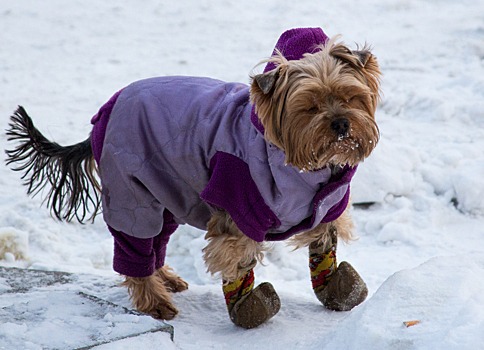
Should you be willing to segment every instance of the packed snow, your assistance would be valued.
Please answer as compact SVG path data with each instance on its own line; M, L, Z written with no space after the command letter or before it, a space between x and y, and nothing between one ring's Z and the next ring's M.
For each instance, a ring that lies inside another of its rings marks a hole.
M312 293L306 250L293 251L283 243L274 244L263 265L256 267L256 283L272 281L282 300L280 313L259 328L249 331L235 327L228 318L219 280L206 273L201 254L204 232L183 226L174 235L168 248L167 262L191 285L188 291L176 295L174 300L181 313L170 324L176 329L173 344L164 332L149 333L95 347L99 349L155 348L214 349L480 349L484 340L484 1L461 0L331 1L234 1L216 2L191 0L174 2L69 0L27 1L0 0L0 113L4 130L16 105L23 105L46 136L65 146L86 139L90 130L90 118L113 93L134 80L161 75L196 75L247 83L258 62L269 56L281 32L294 27L322 27L329 36L340 34L349 47L370 43L382 69L382 102L376 114L382 137L372 156L360 166L352 185L353 214L359 239L338 249L339 261L348 260L360 273L369 286L369 299L351 311L338 313L325 310ZM112 239L100 217L93 224L57 223L42 203L42 197L28 198L19 175L3 165L0 169L0 266L50 271L65 271L80 277L73 283L49 286L47 297L41 288L30 293L3 293L5 282L0 275L0 316L30 311L39 318L13 317L0 325L0 349L76 348L72 340L83 338L85 330L96 326L96 334L108 334L117 323L116 332L132 334L140 320L133 315L113 314L111 308L97 308L92 318L76 292L85 292L123 307L131 307L126 290L117 286L122 279L112 271ZM10 148L3 132L0 137L1 149ZM417 324L407 328L402 322L419 320Z

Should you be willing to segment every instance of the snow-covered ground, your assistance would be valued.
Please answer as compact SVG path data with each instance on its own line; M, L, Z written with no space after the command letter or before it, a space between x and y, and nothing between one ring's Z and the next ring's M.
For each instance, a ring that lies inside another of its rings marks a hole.
M248 331L234 327L226 314L220 283L207 274L202 262L203 232L186 227L180 228L169 245L167 262L191 284L189 290L174 297L181 314L170 323L175 327L174 349L254 349L480 349L484 340L484 1L461 0L275 1L131 1L58 0L36 1L0 0L0 129L5 129L12 111L20 104L26 107L40 129L57 143L68 144L84 140L90 131L89 119L116 90L137 79L160 75L198 75L245 83L254 66L269 54L282 31L295 27L321 26L329 36L341 34L347 44L370 42L383 70L383 99L377 114L382 140L372 156L360 167L352 187L354 203L376 202L368 208L355 207L353 212L359 240L339 247L339 260L350 260L366 281L370 291L367 301L352 311L343 313L326 311L312 294L305 250L294 252L279 242L266 257L266 265L256 267L257 282L272 281L283 302L280 313L261 328ZM18 175L3 165L0 169L0 265L84 274L69 290L83 290L120 305L129 306L126 290L115 286L121 279L112 272L112 240L101 219L86 225L58 223L53 220L38 198L28 199ZM0 349L39 349L43 346L58 347L81 333L89 319L76 317L59 322L59 312L51 312L52 328L47 317L38 322L16 318L0 325ZM166 346L166 333L153 333L98 347L104 349L151 348ZM18 308L37 302L19 294L17 298L0 298L0 315L16 303ZM107 333L113 322L98 322L100 335ZM67 312L74 313L78 301L67 298ZM39 329L49 331L48 344L42 343L47 337L38 337ZM407 329L402 322L417 319L420 323ZM49 294L53 305L60 300L58 291ZM7 148L6 135L0 134L0 148Z

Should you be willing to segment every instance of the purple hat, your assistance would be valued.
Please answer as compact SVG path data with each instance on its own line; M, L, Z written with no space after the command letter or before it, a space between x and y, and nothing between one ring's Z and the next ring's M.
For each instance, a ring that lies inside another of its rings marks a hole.
M318 51L318 47L322 44L325 44L328 40L328 38L321 28L296 28L284 32L280 37L276 45L272 55L275 55L277 48L287 60L298 60L302 58L305 53L314 53ZM258 131L264 134L264 129L255 111L255 107L253 105L251 115L251 121ZM264 69L264 73L276 68L275 63L269 62Z

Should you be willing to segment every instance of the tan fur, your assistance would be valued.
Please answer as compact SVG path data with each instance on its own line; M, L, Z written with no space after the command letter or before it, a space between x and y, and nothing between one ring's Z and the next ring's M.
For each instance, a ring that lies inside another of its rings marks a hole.
M154 318L168 320L173 319L179 312L172 303L171 292L179 292L187 289L189 285L178 276L172 272L171 268L165 266L159 269L151 276L138 278L125 276L125 281L121 284L127 288L132 302L138 311L149 314Z
M219 211L214 214L208 224L206 238L208 244L203 250L207 271L214 275L219 273L225 282L233 281L245 274L249 270L254 267L257 261L262 261L264 254L264 245L249 238L240 231L227 213L223 211Z
M159 269L155 272L158 276L164 283L165 286L169 292L175 292L173 293L181 292L188 289L188 283L184 281L184 280L174 273L173 269L167 265L165 265Z
M269 60L278 66L273 71L254 76L251 85L251 100L265 129L265 138L285 152L286 162L304 171L316 170L326 166L354 166L370 155L379 140L379 131L375 119L375 112L379 98L379 84L380 72L376 59L365 45L361 50L352 51L334 38L316 53L305 55L303 59L289 62L279 53ZM241 232L228 214L223 211L216 211L208 223L206 238L208 244L202 251L208 271L212 274L220 274L225 284L242 276L264 258L265 245L254 241ZM133 303L138 310L149 314L156 318L172 319L178 312L172 303L170 293L185 290L188 285L165 266L150 277L142 278L126 277L124 284L128 289ZM338 236L346 242L352 239L353 224L348 209L334 222L321 224L311 230L294 236L291 242L296 249L312 245L323 246L330 243L330 232L335 228ZM332 122L344 117L350 127L345 134L335 132Z
M292 236L288 243L296 249L304 247L308 247L313 243L319 246L323 245L323 250L327 250L331 242L330 237L330 229L335 228L339 238L340 238L347 243L355 238L353 236L354 225L348 207L339 218L329 223L323 223L317 226L314 229Z

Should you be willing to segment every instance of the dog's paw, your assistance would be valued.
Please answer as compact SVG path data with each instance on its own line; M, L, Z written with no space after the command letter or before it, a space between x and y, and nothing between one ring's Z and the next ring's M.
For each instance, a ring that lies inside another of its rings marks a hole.
M167 280L164 282L167 289L171 292L175 293L184 291L188 289L188 283L183 280L183 279L179 277L175 278L177 279Z
M173 293L180 292L188 289L188 283L183 280L182 278L175 274L171 268L166 265L156 271L157 277L162 280L164 285L168 291Z
M150 310L146 313L153 317L153 318L163 320L172 320L178 313L178 311L176 307L172 304L168 302L164 302L155 306L154 309Z
M140 312L151 316L156 319L165 320L171 320L178 314L178 310L169 299L167 295L158 295L150 294L152 295L147 295L145 300L140 300L137 302L133 300L134 307Z
M174 318L178 313L178 311L171 301L171 294L160 277L155 274L150 276L141 278L130 277L126 277L125 282L122 284L127 287L132 302L137 311L147 314L157 319L170 320Z

